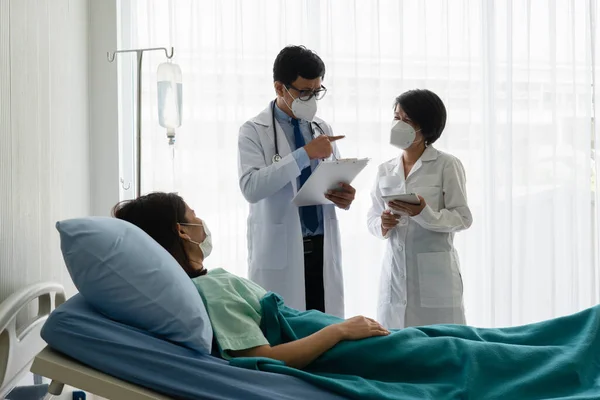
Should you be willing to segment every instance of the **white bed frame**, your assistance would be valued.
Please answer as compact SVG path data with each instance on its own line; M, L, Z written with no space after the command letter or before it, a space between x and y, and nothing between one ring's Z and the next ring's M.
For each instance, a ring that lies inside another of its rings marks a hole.
M50 348L46 347L41 353L36 356L31 369L33 373L43 376L52 380L48 392L53 395L61 395L65 383L66 384L110 400L165 400L169 398L139 386L123 381L84 365Z
M30 285L14 293L0 304L0 399L4 398L18 383L28 371L36 354L44 348L46 344L41 338L40 333L42 327L53 309L65 301L65 295L63 287L57 283L48 282ZM38 311L36 315L31 318L27 315L26 322L19 321L17 317L21 311L26 311L27 306L37 300Z
M49 315L54 309L65 302L65 291L59 283L47 282L28 286L14 293L0 304L0 400L4 398L19 382L30 369L32 373L51 379L51 383L48 390L49 395L61 395L65 384L111 400L164 400L169 398L146 389L115 378L86 366L47 347L40 335L41 330ZM16 318L27 306L36 301L38 305L38 313L24 324Z

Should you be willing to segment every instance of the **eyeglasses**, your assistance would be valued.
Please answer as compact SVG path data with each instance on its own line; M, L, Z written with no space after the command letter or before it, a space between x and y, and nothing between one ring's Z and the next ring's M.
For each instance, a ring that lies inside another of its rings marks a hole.
M188 226L199 226L203 227L203 224L201 223L186 223L180 222L179 225Z
M314 97L317 99L315 100L321 100L325 95L327 91L326 87L322 86L321 87L320 89L314 90L302 90L298 89L292 85L290 84L285 86L288 88L289 90L289 88L293 89L299 93L298 97L297 98L302 101L307 101Z

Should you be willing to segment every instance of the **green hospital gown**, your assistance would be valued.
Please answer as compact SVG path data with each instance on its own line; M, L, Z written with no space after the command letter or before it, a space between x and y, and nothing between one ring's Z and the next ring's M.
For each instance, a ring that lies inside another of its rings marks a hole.
M242 350L270 344L260 329L261 313L261 307L260 302L267 292L261 287L249 280L239 277L220 268L209 271L207 275L195 278L193 281L205 304L212 326L214 334L221 356L228 360L232 358L226 351Z

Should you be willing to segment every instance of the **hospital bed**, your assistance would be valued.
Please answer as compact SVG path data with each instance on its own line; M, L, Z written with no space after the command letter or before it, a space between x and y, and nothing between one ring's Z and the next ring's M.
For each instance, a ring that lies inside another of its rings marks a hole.
M8 362L9 368L6 374L15 383L31 364L31 372L52 379L49 389L50 394L59 395L65 384L108 399L140 400L178 398L201 399L312 399L333 400L343 399L338 395L331 393L294 377L232 367L225 361L163 340L149 333L109 319L95 310L78 294L64 303L64 293L59 284L42 284L29 287L11 296L9 306L2 306L1 321L10 323L1 325L0 338L7 336L9 340L0 340L0 362ZM18 311L35 299L40 299L40 315L30 329L18 330L12 324ZM52 307L47 304L52 292L56 293L55 305L63 304L48 317ZM8 387L4 379L1 388Z
M33 373L50 378L52 382L49 388L49 393L53 395L60 395L64 387L64 382L74 385L90 393L93 393L108 399L155 400L169 399L168 397L113 377L93 369L50 348L51 347L47 347L35 357L31 370Z
M54 308L65 302L65 294L62 286L55 283L38 283L24 288L11 295L0 304L0 400L4 398L19 382L29 371L32 361L36 354L46 346L40 335L40 332L49 315Z

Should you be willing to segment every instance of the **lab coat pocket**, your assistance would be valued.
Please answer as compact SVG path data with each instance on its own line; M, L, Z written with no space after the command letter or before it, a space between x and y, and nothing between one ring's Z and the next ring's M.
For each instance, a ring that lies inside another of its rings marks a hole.
M379 186L380 190L383 195L388 195L404 193L404 189L405 182L403 178L399 176L395 175L388 176L384 176L380 177L379 182Z
M254 224L252 232L252 256L258 269L280 270L286 268L288 264L287 255L287 246L288 248L287 237L288 237L286 228L284 224Z
M420 298L421 307L432 308L441 308L456 307L461 304L462 290L462 284L458 267L455 263L453 252L435 252L433 253L423 253L417 254Z
M416 175L412 181L412 186L421 187L435 187L441 185L441 174L429 174L425 175Z

